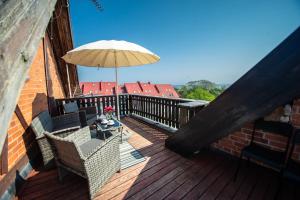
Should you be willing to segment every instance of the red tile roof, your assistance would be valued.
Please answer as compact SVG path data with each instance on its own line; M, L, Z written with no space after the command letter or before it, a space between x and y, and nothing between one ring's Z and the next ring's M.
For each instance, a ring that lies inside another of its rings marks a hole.
M126 93L131 94L143 94L142 89L138 84L139 83L124 83L124 87L126 91Z
M179 96L172 85L168 84L155 84L155 86L157 89L160 95L161 93L163 97L170 97L179 98Z
M172 85L168 84L151 84L150 82L146 83L140 82L136 82L138 83L124 83L124 86L119 85L119 94L136 94L152 96L159 96L164 97L179 98L179 96ZM115 94L115 82L82 82L81 81L80 86L84 95L111 95Z
M136 83L142 88L143 95L156 96L161 96L155 86L156 85L149 83L151 82L145 83L140 82Z

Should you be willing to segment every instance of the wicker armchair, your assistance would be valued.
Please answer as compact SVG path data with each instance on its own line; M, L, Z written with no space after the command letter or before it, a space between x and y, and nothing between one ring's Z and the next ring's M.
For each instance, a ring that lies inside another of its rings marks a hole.
M64 138L58 137L52 134L46 133L45 134L53 150L60 180L61 182L66 171L72 172L86 179L87 179L89 191L90 199L94 198L96 193L113 174L121 169L119 144L120 142L120 135L116 134L105 141L97 139L91 139L91 134L88 127L85 127L71 134Z
M36 137L37 142L41 151L44 165L46 168L51 167L53 162L52 162L54 157L50 146L47 140L44 135L46 131L54 135L61 136L59 137L64 137L77 130L80 128L80 121L78 113L75 113L63 115L56 117L51 118L49 114L48 110L42 112L36 117L35 117L30 125Z
M70 113L79 112L80 117L81 121L82 124L87 125L91 125L96 121L97 117L97 110L95 106L91 106L87 107L78 108L78 106L76 102L71 102L63 105L64 111L66 113Z

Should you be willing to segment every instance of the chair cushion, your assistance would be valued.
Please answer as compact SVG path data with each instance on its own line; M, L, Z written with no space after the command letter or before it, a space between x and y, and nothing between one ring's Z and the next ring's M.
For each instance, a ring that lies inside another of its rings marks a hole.
M94 119L96 120L97 118L96 114L86 114L86 116L87 120Z
M300 182L300 163L292 160L290 160L288 164L288 165L287 169L284 170L283 175L284 177L289 179L292 180Z
M65 113L67 113L78 112L79 110L78 106L76 102L70 102L72 103L67 103L63 105Z
M95 114L86 114L87 124L90 125L94 123L97 119L97 115Z
M49 114L48 110L41 112L38 116L34 118L31 124L31 126L37 138L43 136L45 131L50 132L52 132L54 127L53 126L52 120Z
M101 146L105 143L104 142L103 140L96 139L92 139L80 145L79 147L81 151L84 156L87 156L100 146Z
M276 151L274 150L268 149L260 145L255 144L251 144L243 149L242 152L243 156L244 156L255 159L255 160L260 161L278 170L283 167L284 163L285 156L285 152Z

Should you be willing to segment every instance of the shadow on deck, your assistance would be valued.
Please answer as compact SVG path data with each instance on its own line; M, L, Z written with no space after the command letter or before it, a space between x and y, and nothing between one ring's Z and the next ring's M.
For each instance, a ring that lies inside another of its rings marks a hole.
M232 181L234 172L236 165L236 160L212 151L207 151L203 152L191 159L186 159L164 147L164 141L167 137L165 133L148 125L130 118L126 118L122 120L132 134L129 142L146 157L145 161L115 174L99 191L95 199L151 199L155 200L164 199L253 199L274 199L278 183L278 179L275 173L270 170L251 164L249 166L243 165L236 182ZM88 192L85 180L75 175L70 174L65 179L63 183L59 183L56 170L49 171L33 171L19 193L18 199L60 199L64 200L69 199L88 199ZM285 183L283 187L279 199L300 199L299 188L290 183Z

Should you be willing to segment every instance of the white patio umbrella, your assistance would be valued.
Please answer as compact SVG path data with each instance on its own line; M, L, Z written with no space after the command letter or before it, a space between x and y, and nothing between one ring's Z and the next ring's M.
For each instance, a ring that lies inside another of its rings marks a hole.
M68 52L62 58L68 63L90 67L109 68L115 68L116 89L117 111L117 118L120 119L119 106L118 91L118 67L126 67L135 66L154 63L159 61L160 57L143 47L136 44L124 41L108 40L102 40L83 45Z

